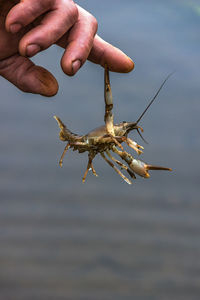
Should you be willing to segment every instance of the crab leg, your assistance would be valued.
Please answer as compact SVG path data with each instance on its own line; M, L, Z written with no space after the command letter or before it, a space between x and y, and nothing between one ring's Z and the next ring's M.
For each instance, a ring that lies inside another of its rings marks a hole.
M98 175L95 170L92 162L91 165L91 169L93 173L97 178L98 176Z
M112 161L116 162L120 167L121 165L121 168L125 169L129 174L132 178L136 179L135 174L125 165L120 161L118 160L114 157L113 157L109 151L110 150L106 150L106 153Z
M87 163L87 168L82 179L83 184L84 183L89 170L92 169L93 173L95 176L97 175L92 164L92 162L95 156L94 154L89 153L88 158L89 156L88 165Z
M63 159L66 153L70 146L69 142L64 149L64 150L61 156L59 163L60 167L62 167L63 163Z
M113 157L109 151L110 150L106 150L106 153L111 160L115 162L122 168L126 170L127 170L128 167L122 163L122 162L118 160L114 157Z
M136 142L129 138L125 136L119 137L121 136L115 136L115 138L117 141L122 143L123 142L124 142L130 147L136 151L139 156L142 153L144 152L141 150L145 149L140 145L136 143ZM120 143L121 148L120 146L120 148L123 150L121 145Z
M105 65L104 82L104 90L105 108L105 115L104 119L106 126L107 132L113 136L115 135L114 131L113 116L112 110L113 108L113 103L111 87L110 85L109 72L107 65Z
M104 154L105 153L100 153L104 160L118 173L124 180L126 182L129 184L132 184L132 182L124 175L122 173L110 160L108 160Z
M125 137L125 141L127 145L136 151L139 156L142 152L143 154L143 151L141 150L145 149L140 145L136 143L136 142L129 138Z
M105 63L104 82L104 91L105 109L105 114L104 119L106 127L107 132L115 144L123 150L123 148L121 144L119 143L115 137L114 126L113 120L114 118L112 111L113 107L113 101L111 88L109 76L109 70L107 65Z
M117 153L122 159L126 161L126 162L133 171L137 174L143 177L150 177L149 173L148 172L145 168L144 163L140 161L135 159L134 158L134 157L130 155L130 154L125 151L122 151L118 150L114 145L113 147L113 152ZM137 165L136 162L137 161L138 163L141 162L140 166L139 168L139 164ZM137 166L136 168L136 164Z

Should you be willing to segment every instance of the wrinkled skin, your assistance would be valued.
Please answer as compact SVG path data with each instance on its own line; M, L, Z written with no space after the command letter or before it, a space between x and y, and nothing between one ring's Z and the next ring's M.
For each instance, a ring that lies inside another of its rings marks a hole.
M0 0L0 75L4 77L23 91L39 94L46 96L52 96L56 94L58 90L58 83L51 73L42 67L34 65L30 58L39 52L44 50L54 44L56 44L66 49L61 60L61 66L64 72L70 76L74 75L84 63L88 59L93 62L104 66L106 63L111 71L120 72L129 72L133 69L134 65L131 59L120 50L109 44L96 35L97 27L97 20L90 14L71 0L25 0L21 1L11 0Z

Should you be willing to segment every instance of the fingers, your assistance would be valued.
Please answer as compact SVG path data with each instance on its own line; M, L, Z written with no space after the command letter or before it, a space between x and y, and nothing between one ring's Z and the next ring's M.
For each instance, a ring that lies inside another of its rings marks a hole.
M95 18L89 13L85 10L78 6L79 13L79 17L77 21L71 29L69 33L61 38L57 44L65 48L66 46L66 49L61 61L61 65L64 72L68 75L74 75L87 59L91 50L93 43L94 37L96 33L97 29L97 22Z
M48 97L52 96L56 94L58 90L58 84L56 80L51 73L50 73L45 69L41 67L35 65L27 58L20 56L17 54L5 59L0 61L0 75L11 82L21 90L25 92L40 94Z
M24 35L20 42L19 47L19 51L21 55L30 57L34 55L40 51L47 48L58 40L66 32L67 32L76 21L78 17L78 11L76 6L72 0L39 0L35 1L31 0L24 0L12 8L7 17L6 22L6 29L11 32L14 33L18 32L19 30L29 24L34 22L37 17L41 16L39 25L34 28Z
M132 60L125 54L117 48L106 42L98 36L95 36L97 29L97 22L95 18L81 7L77 6L79 10L79 16L78 20L71 29L69 34L65 35L56 43L66 49L62 59L61 64L63 71L68 75L74 75L87 59L104 67L106 63L110 70L116 72L120 72L125 73L129 72L134 68L134 64Z
M66 49L61 62L62 70L68 75L74 75L84 63L88 59L93 62L104 66L106 63L111 71L120 72L129 72L134 68L134 64L130 58L117 48L106 42L98 36L95 36L97 29L97 21L93 16L79 6L74 4L73 0L39 0L35 1L29 0L23 0L12 8L9 13L6 20L6 29L13 32L19 31L21 27L26 26L40 16L38 25L31 30L22 37L19 44L19 51L21 55L31 57L40 51L45 49L55 42Z
M116 72L125 73L132 71L134 67L134 62L124 53L119 49L106 42L97 35L96 35L94 40L92 49L89 55L88 59L94 63L99 64L103 67L104 67L106 63L110 71Z
M4 32L4 40L9 41L8 46L2 55L0 62L0 74L17 86L21 90L28 92L36 93L47 96L52 96L56 94L58 89L58 85L56 80L47 70L35 65L27 58L22 56L33 56L38 52L49 47L51 44L56 43L66 49L60 64L67 75L74 75L87 59L104 67L106 63L111 71L120 72L130 72L134 67L134 62L120 50L104 41L99 36L95 36L97 29L97 21L93 16L70 0L22 0L9 11L6 20L6 29L12 33L12 39L10 33ZM20 40L19 45L19 51L21 56L17 54L13 55L13 53L17 53L18 40Z
M102 39L97 35L96 35L94 39L92 38L93 34L92 32L88 30L82 31L82 27L77 27L73 32L73 34L76 39L71 39L71 35L69 45L68 40L64 36L57 44L65 49L65 44L68 44L66 50L62 59L61 64L63 71L68 75L74 75L87 59L94 63L101 65L104 68L106 63L110 71L124 73L128 73L134 69L134 62L123 52L119 49L113 46ZM90 47L92 43L92 48ZM88 50L91 49L91 51Z

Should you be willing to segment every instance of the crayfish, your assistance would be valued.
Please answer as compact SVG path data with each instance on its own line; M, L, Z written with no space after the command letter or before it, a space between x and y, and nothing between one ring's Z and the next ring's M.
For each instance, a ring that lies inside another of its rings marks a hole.
M58 117L54 116L60 128L60 135L59 133L60 140L68 142L60 159L59 164L62 167L64 156L69 148L72 148L80 153L88 151L88 161L87 168L82 179L84 183L89 170L91 170L96 177L97 175L93 165L93 160L97 154L100 154L105 161L129 184L133 183L119 170L122 169L126 170L130 177L134 179L136 178L135 173L142 177L146 178L150 177L149 170L165 170L170 171L173 169L160 166L152 165L146 163L140 160L135 158L124 149L121 143L125 143L130 147L135 150L137 154L141 154L144 148L128 137L129 131L136 130L143 139L141 133L144 130L138 124L143 116L155 99L166 81L170 75L168 75L153 98L136 122L122 122L118 124L114 124L113 119L113 102L109 76L109 71L106 64L104 74L104 88L105 110L105 115L104 117L105 125L99 127L82 136L72 133ZM122 160L126 162L126 165L119 160L112 156L111 151L118 155ZM121 169L118 169L114 163L119 165Z

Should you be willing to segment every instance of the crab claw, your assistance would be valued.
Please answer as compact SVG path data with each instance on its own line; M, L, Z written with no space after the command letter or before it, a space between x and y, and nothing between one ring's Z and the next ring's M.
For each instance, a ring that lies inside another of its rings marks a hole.
M134 172L142 177L146 178L150 177L149 170L161 170L172 171L172 169L170 168L163 167L161 166L149 165L139 160L135 159L133 159L129 166Z

